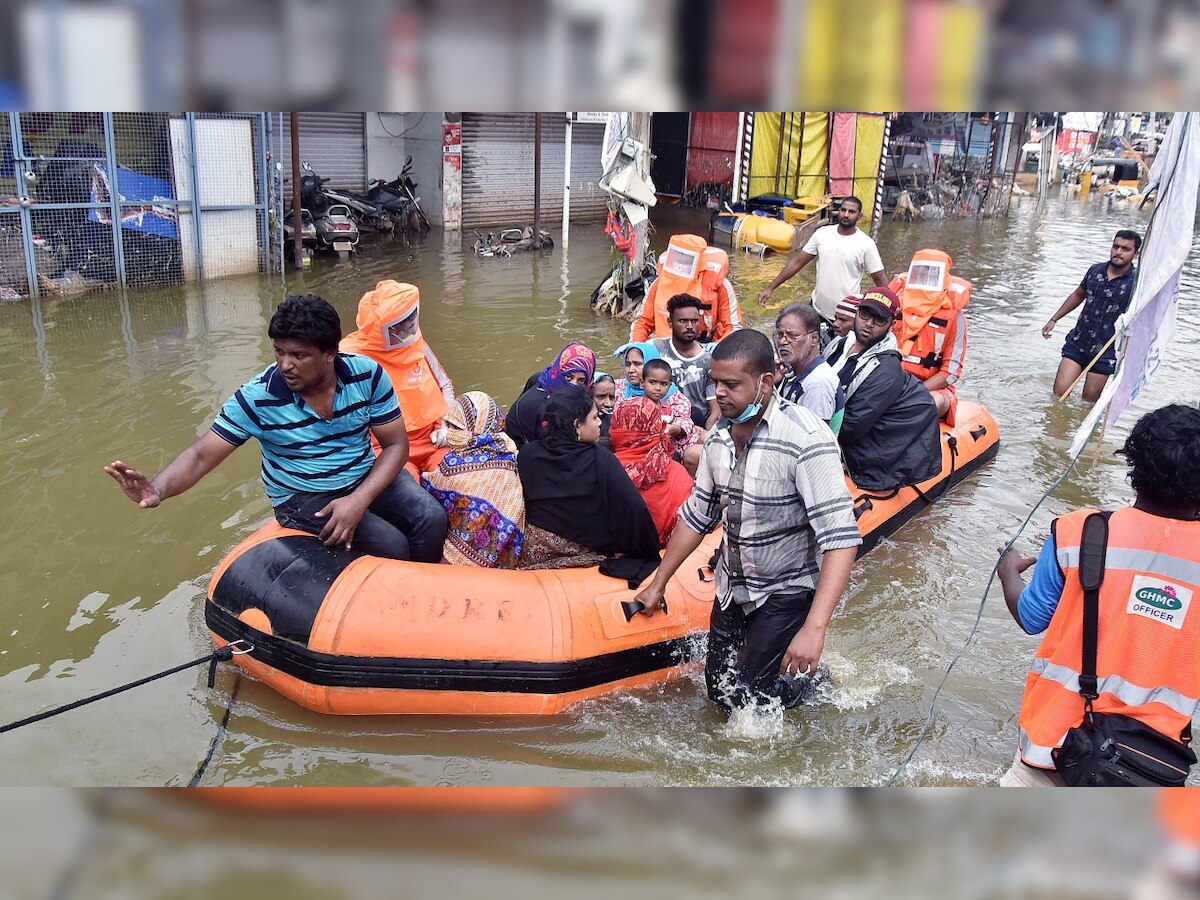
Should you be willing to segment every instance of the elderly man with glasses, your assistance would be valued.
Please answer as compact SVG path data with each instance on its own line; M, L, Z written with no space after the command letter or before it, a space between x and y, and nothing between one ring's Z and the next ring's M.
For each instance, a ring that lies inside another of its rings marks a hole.
M820 352L820 332L821 318L810 304L794 303L785 307L776 318L774 338L776 352L785 371L778 391L784 399L810 410L827 423L837 432L844 403L844 391L835 373Z

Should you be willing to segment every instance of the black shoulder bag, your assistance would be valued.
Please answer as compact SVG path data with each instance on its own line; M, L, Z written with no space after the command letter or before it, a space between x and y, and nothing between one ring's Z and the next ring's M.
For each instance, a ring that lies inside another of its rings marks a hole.
M1108 513L1094 513L1085 520L1080 548L1079 579L1084 595L1082 662L1079 692L1085 700L1084 722L1068 732L1061 747L1052 751L1055 768L1068 786L1118 787L1123 786L1183 786L1197 757L1190 747L1190 724L1185 735L1187 743L1174 740L1130 716L1093 712L1093 702L1099 697L1096 670L1098 637L1099 591L1103 581L1108 534Z

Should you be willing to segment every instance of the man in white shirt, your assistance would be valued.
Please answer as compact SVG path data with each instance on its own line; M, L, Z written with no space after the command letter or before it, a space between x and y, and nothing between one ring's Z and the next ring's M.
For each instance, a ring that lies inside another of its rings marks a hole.
M802 249L791 258L769 287L760 294L758 300L760 307L765 307L775 289L794 276L813 259L818 259L816 281L811 302L825 323L832 326L837 305L847 296L861 292L861 281L864 274L870 274L875 286L885 287L887 283L882 262L874 241L857 227L863 205L857 197L849 196L842 200L837 216L837 224L819 227ZM822 335L822 345L828 342L828 336Z

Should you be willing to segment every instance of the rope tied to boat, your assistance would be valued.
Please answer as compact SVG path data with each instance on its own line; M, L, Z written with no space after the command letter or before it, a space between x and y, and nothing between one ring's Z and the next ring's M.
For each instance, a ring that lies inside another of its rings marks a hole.
M208 655L170 668L89 697L69 703L5 725L0 726L0 733L4 733L57 716L89 704L94 703L186 670L207 664L209 667L207 684L210 689L214 687L217 663L230 661L234 656L248 654L254 650L253 645L244 640L238 640L218 648Z

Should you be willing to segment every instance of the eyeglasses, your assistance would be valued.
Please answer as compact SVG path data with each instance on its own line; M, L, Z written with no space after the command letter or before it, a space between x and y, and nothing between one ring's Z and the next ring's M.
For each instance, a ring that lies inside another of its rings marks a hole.
M803 337L812 334L818 333L817 331L793 332L782 330L776 330L774 334L777 341L785 341L790 343L797 342Z
M865 309L860 307L857 312L857 316L861 317L878 325L890 324L895 320L890 316L881 316L873 310Z

